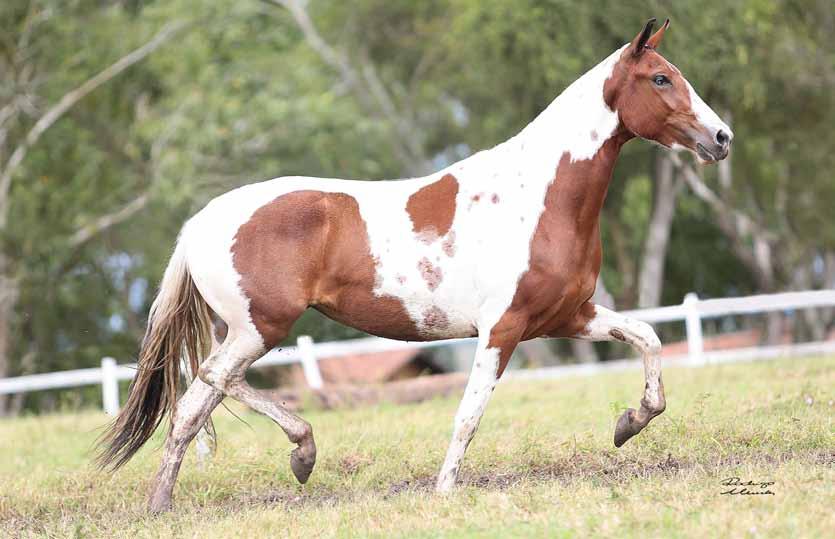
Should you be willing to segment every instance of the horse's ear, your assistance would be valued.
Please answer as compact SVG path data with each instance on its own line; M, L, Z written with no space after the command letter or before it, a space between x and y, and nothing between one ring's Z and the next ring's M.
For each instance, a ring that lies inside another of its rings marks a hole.
M642 54L647 42L651 35L652 30L656 21L656 18L651 18L646 24L642 31L632 42L631 47L633 56L638 56Z
M664 34L670 23L670 19L668 17L664 23L647 41L646 46L655 50L663 38Z

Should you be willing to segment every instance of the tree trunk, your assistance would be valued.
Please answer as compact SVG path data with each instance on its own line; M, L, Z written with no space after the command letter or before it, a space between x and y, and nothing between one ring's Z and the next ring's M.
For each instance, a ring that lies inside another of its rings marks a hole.
M615 309L615 302L613 297L606 287L602 278L599 274L598 276L595 290L591 301L597 305L600 305L613 310Z
M799 316L797 320L800 331L795 331L795 337L804 340L821 341L825 339L827 331L827 318L828 314L826 308L806 308L798 310ZM791 287L797 290L810 290L820 288L825 282L825 274L816 280L814 268L816 258L821 255L814 254L808 262L795 268Z
M574 356L575 360L581 363L591 363L599 361L596 351L592 342L579 340L571 340L572 354Z
M639 277L638 308L656 307L660 304L663 287L665 259L669 243L670 232L675 212L676 202L682 183L675 173L673 164L666 152L656 152L655 166L655 187L653 199L653 208L643 252L643 259Z
M702 179L693 167L684 163L678 155L671 153L671 159L695 195L705 202L715 215L718 227L730 240L735 254L753 275L760 293L773 293L776 287L775 252L779 250L776 235L744 212L730 205L726 200L731 197L727 196L732 188L732 169L728 158L718 163L718 175L722 196L717 195ZM782 337L783 315L779 312L771 312L766 315L766 344L778 344Z
M6 378L11 372L11 332L14 307L18 294L17 281L8 275L9 264L5 254L0 249L0 378ZM8 414L10 400L8 395L0 395L0 417Z
M823 289L835 289L835 252L831 251L826 251L824 255L824 265L822 278L821 280ZM832 307L822 308L822 315L825 322L827 331L828 331L833 324L835 324L835 308Z
M635 259L631 255L628 244L628 240L624 231L625 227L621 226L617 218L609 214L607 220L607 224L610 234L611 241L609 247L614 255L615 263L615 268L619 275L622 283L615 302L622 307L634 306L637 300L636 283L636 274Z
M0 200L0 233L5 231L11 203L11 187L13 179L22 166L29 151L51 127L79 102L95 90L135 64L141 61L176 35L187 26L183 21L176 21L167 24L147 42L124 56L64 95L44 112L17 143L6 160L3 149L0 144ZM19 293L19 283L11 273L12 265L5 246L0 243L0 378L7 377L12 371L10 355L12 337L11 332L14 312ZM72 239L72 247L80 247L99 232L126 219L143 208L148 198L144 194L116 213L104 216L76 233ZM9 396L0 395L0 416L9 414L12 400ZM7 137L2 131L0 141ZM17 401L18 407L22 401L19 397Z

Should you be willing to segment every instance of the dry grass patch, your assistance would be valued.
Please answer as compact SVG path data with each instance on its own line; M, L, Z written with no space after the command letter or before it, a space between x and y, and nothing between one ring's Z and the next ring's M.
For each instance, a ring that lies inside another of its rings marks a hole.
M664 371L669 409L646 430L618 451L610 442L615 418L623 407L637 403L642 381L640 373L499 385L465 462L459 490L449 496L436 496L431 489L448 441L457 398L445 398L408 406L385 405L305 414L314 426L320 459L308 485L296 485L287 463L292 446L268 419L244 411L248 427L221 410L215 414L220 437L218 457L202 469L188 456L175 492L175 512L152 519L144 513L144 497L160 456L161 432L117 475L101 474L90 465L90 447L106 419L96 411L0 421L0 535L28 537L256 537L260 536L325 537L407 536L680 537L821 537L834 530L835 472L835 358L811 359ZM774 495L722 496L722 479L730 477L774 482Z

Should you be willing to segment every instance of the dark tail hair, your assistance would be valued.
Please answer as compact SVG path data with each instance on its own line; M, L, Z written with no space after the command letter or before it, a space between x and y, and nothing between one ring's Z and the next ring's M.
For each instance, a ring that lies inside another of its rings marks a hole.
M182 356L186 353L192 377L196 375L200 361L207 356L211 345L211 320L208 306L195 286L187 267L183 243L179 241L163 277L158 295L151 307L147 329L141 345L136 376L131 385L127 402L98 442L97 464L101 468L117 469L127 462L153 434L166 415L172 416L177 399Z

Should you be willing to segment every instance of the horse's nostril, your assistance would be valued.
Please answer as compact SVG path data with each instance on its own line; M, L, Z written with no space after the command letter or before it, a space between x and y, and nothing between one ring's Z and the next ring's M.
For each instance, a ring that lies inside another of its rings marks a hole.
M721 129L717 132L716 136L716 140L719 145L724 146L728 145L730 140L728 134L722 130Z

